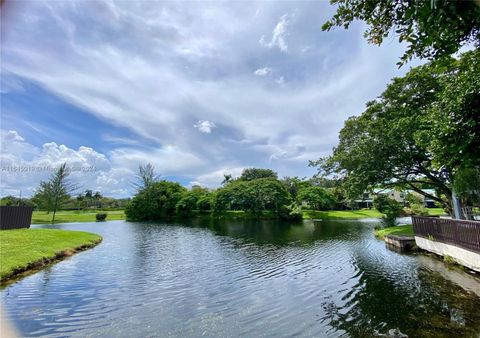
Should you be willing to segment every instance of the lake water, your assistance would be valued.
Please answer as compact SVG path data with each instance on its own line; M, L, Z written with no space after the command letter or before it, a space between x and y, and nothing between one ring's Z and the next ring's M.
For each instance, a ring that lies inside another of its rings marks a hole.
M388 250L383 242L373 238L374 221L308 221L298 224L276 222L212 221L195 220L180 224L113 222L64 224L56 228L90 231L101 234L105 240L96 248L83 252L6 287L1 292L2 307L23 336L134 337L282 337L303 336L326 337L362 337L383 336L400 332L411 337L480 337L480 277L457 268L449 269L439 259L423 255L407 255Z

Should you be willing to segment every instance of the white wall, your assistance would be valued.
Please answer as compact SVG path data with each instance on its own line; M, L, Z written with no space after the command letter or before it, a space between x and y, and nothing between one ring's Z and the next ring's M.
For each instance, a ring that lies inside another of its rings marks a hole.
M453 258L456 262L469 268L475 271L480 272L480 254L452 245L426 239L421 237L415 236L416 245L420 248L433 253L443 256L449 256Z

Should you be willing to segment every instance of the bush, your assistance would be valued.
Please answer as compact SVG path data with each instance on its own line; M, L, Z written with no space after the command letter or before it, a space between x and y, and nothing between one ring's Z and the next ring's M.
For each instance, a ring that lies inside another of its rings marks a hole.
M107 214L105 213L97 213L96 216L96 221L105 221L107 217Z
M425 208L423 199L418 195L410 193L406 195L406 199L409 204L409 208L407 213L411 215L417 215L424 216L428 215L428 210Z
M301 206L295 203L290 204L292 205L282 207L280 215L280 218L284 220L289 220L293 221L302 220L303 218L303 214Z
M382 213L386 215L382 217L382 226L386 227L396 226L396 218L400 216L403 210L402 204L393 199L392 199L384 195L380 195L374 198L373 204L376 209Z

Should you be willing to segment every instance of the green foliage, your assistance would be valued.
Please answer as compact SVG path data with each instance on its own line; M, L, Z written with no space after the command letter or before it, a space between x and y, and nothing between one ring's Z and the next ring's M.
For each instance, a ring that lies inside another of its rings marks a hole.
M281 218L285 220L290 220L295 221L304 219L303 218L303 212L301 206L295 203L292 203L292 204L282 207Z
M396 226L396 218L400 216L403 210L403 206L398 202L396 200L392 199L385 195L379 195L373 199L373 205L377 210L386 215L382 219L382 223L385 227Z
M480 168L468 168L462 167L464 168L459 168L455 174L454 183L454 188L456 193L462 200L465 205L476 206L480 206Z
M311 185L307 182L295 176L296 177L284 177L281 181L282 183L290 194L291 197L295 200L296 200L298 192L302 185L310 186L308 185Z
M107 217L107 214L105 213L98 213L95 215L96 221L105 221Z
M26 198L19 198L14 196L8 195L9 196L2 197L0 200L0 205L3 206L29 206L35 208L36 204L30 199Z
M290 195L282 183L276 179L268 178L261 178L250 180L237 180L230 183L224 187L217 190L214 196L214 202L213 207L216 212L222 212L228 210L241 210L254 215L259 215L264 211L270 211L280 216L289 214L291 210L287 208L291 201Z
M416 144L426 148L432 155L432 160L438 167L443 166L449 170L449 174L453 175L457 168L469 168L480 167L480 49L462 54L458 60L450 59L432 65L435 71L432 75L438 83L438 91L431 105L427 106L426 113L422 117L422 123L427 127L423 131L419 130L415 135Z
M266 178L277 179L278 177L277 173L270 169L249 168L245 169L244 169L239 179L245 181L249 181L257 179Z
M408 1L386 0L330 0L331 4L337 5L337 11L333 18L323 25L322 29L327 31L337 26L347 29L354 20L363 20L368 26L364 35L370 43L380 45L384 39L393 34L398 38L399 42L405 41L409 46L398 64L402 65L413 57L435 59L455 53L464 45L473 42L478 43L480 39L480 6L473 0L458 1L454 0L436 0L424 1L420 0Z
M48 182L42 181L39 186L32 200L41 208L48 211L53 211L53 215L51 221L52 225L55 221L55 217L56 211L62 207L70 198L70 194L76 187L71 183L67 179L70 173L65 163L63 163L53 174Z
M333 195L327 190L317 186L306 187L301 189L298 193L297 200L303 204L307 204L309 209L318 210L328 210L333 208L335 204L335 200Z
M396 186L411 189L443 205L447 210L451 210L451 189L452 177L458 166L466 164L471 165L480 161L478 105L474 105L480 94L478 67L480 50L464 53L459 60L450 59L428 64L414 68L403 77L395 79L376 100L368 103L362 115L349 118L340 132L338 146L334 148L332 156L315 161L310 164L318 166L320 176L336 175L342 182L342 188L347 199L353 199L372 188L378 186ZM466 89L464 95L459 94L457 99L448 92L454 90L451 85L459 81L463 84L458 90ZM436 190L436 197L420 189L427 186ZM453 111L438 107L452 107ZM456 104L459 102L469 102L469 104Z
M200 186L193 186L192 189L186 192L176 206L179 215L186 216L190 216L194 210L206 211L211 209L211 194L209 190Z
M424 202L420 195L411 193L408 193L405 198L409 205L409 210L407 213L409 214L425 216L428 215L428 211L426 207L424 206Z
M138 192L126 207L125 212L127 219L134 220L156 220L175 216L177 209L177 205L179 202L186 194L187 190L178 183L161 180L163 181L156 182Z

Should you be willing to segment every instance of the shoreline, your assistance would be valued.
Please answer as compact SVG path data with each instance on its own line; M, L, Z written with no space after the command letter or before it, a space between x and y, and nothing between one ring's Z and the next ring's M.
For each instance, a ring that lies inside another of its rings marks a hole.
M6 271L2 271L2 275L0 278L0 289L22 278L35 273L47 267L62 261L72 256L77 253L93 248L102 242L103 238L97 234L75 231L66 230L46 229L46 231L61 231L62 233L52 234L58 238L53 237L55 246L53 253L48 252L39 257L35 257L31 259L25 258L19 263L10 263L11 267L8 267L9 264L5 261L19 256L18 252L11 248L5 248L5 243L2 243L2 264L8 265ZM63 235L70 232L87 237L86 239L77 239L81 243L70 244L66 243L63 249L57 249L62 240L62 237L57 235ZM47 250L43 242L28 248L34 251L39 248ZM2 233L5 231L11 231L15 232L20 230L3 230ZM35 231L39 229L28 229L25 231ZM34 234L39 238L44 239L41 235ZM37 256L42 255L42 253L34 255Z

